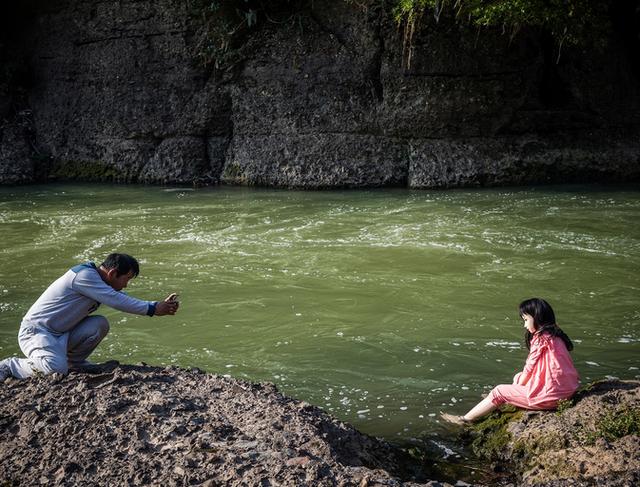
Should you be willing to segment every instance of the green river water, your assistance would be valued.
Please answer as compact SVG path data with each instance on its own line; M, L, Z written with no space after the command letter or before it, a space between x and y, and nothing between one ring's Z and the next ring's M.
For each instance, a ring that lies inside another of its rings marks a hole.
M252 380L274 382L282 392L319 406L368 433L403 442L442 430L436 415L441 410L463 413L496 383L509 382L526 358L517 306L522 299L538 295L551 301L561 326L577 344L573 356L584 383L609 376L632 378L640 377L640 190L636 187L609 188L578 186L431 192L398 190L305 192L229 188L197 189L75 184L0 188L0 356L18 354L17 333L22 316L47 285L75 264L121 251L138 257L142 273L126 290L137 298L158 300L173 291L180 293L181 311L174 317L130 316L101 306L100 312L109 318L112 330L93 356L95 360L117 359L124 363L174 364Z

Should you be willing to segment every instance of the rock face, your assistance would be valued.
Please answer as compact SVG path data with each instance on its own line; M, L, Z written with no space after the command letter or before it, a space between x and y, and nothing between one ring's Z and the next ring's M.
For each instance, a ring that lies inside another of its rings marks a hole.
M519 485L530 486L585 486L589 485L626 486L638 485L640 481L640 381L625 381L609 380L596 383L579 392L571 402L559 407L558 412L517 412L494 416L476 426L475 451L488 459L504 463L515 469L520 479Z
M303 188L402 186L417 188L474 186L569 181L627 181L640 179L640 45L633 4L618 9L609 46L602 51L566 49L557 65L555 47L541 33L523 32L513 42L498 32L481 32L443 17L438 23L426 15L414 38L408 66L401 33L381 3L316 0L280 19L263 19L244 41L241 62L226 70L204 69L196 61L203 21L193 10L199 3L174 0L33 1L21 6L6 6L0 39L0 59L9 68L0 83L0 183L11 183L53 178L158 183L209 184L223 183Z
M317 408L281 395L270 384L254 384L195 371L137 366L120 366L109 372L93 376L74 374L64 377L43 377L20 381L11 379L0 386L0 484L5 485L72 485L76 486L115 485L225 485L404 486L419 485L394 478L401 460L400 452L384 442L362 434L349 425L336 421ZM437 482L428 482L433 487L441 485Z

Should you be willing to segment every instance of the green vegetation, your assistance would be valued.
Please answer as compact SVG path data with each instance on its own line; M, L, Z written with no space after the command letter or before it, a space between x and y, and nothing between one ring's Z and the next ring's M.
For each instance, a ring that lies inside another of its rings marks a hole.
M68 161L55 161L49 173L49 177L56 179L65 180L96 181L117 181L126 180L126 176L113 166L100 161L82 161L70 160Z
M230 162L225 166L224 171L222 176L223 180L228 183L237 184L243 184L245 183L243 171L239 164L235 162Z
M597 422L595 431L587 431L582 436L582 440L585 445L594 444L597 439L601 438L610 442L628 435L640 435L640 410L628 407L614 410L608 412Z
M559 450L567 446L567 440L561 435L550 433L545 435L540 435L530 438L525 441L520 439L516 441L513 446L513 457L528 462L535 459L539 455L544 452L550 450Z
M277 24L286 22L295 17L297 11L307 3L303 0L189 0L187 4L191 17L198 26L194 36L195 42L195 54L197 62L204 67L212 67L218 71L228 70L241 61L248 46L245 41L248 33L265 23L272 23Z
M429 12L438 21L442 15L453 16L459 22L469 23L479 28L499 28L513 39L523 27L533 27L550 33L558 46L558 57L564 45L602 44L609 27L608 10L612 0L341 0L362 8L363 13L370 7L381 7L390 11L399 25L403 26L405 60L409 65L411 52L410 46L419 21ZM262 25L269 23L279 24L291 21L306 7L314 8L312 0L189 0L188 7L192 17L198 25L195 33L196 57L200 64L222 70L230 68L242 59L246 43L246 34Z
M190 14L194 21L201 25L195 33L195 55L198 63L205 67L212 66L217 69L231 66L237 62L241 53L235 45L239 36L255 24L255 13L251 8L245 11L241 10L245 2L229 2L210 0L189 0L188 5ZM236 8L235 4L239 4Z
M564 400L559 400L557 405L556 412L557 415L561 415L567 410L574 406L574 404L573 399L568 399Z
M508 424L513 420L519 419L522 416L523 412L512 406L506 406L500 411L496 411L491 414L481 421L472 426L472 430L475 437L472 443L472 449L476 455L489 459L504 459L505 455L505 450L512 438L512 434L507 431Z
M404 25L405 50L411 42L417 21L430 9L437 22L445 10L452 11L458 21L468 22L479 27L499 27L513 39L523 27L533 27L549 32L556 41L558 48L558 59L564 45L577 45L591 43L602 44L609 28L608 11L611 1L607 0L397 0L393 12L397 22ZM410 63L410 52L406 57Z

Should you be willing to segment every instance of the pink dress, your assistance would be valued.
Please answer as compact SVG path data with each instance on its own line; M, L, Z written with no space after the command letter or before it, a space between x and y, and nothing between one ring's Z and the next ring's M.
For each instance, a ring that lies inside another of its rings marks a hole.
M555 408L559 400L571 398L579 386L579 377L566 346L561 338L552 336L547 333L533 335L531 340L530 349L523 372L517 374L514 378L514 384L505 384L496 386L490 393L493 403L497 406L508 403L521 408L537 410ZM518 384L521 374L530 375L525 385Z

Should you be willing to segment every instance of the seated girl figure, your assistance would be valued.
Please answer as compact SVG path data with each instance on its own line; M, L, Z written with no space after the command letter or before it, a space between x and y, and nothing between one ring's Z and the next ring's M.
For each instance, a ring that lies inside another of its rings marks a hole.
M522 302L519 307L520 315L524 321L525 333L525 343L529 351L523 371L515 375L513 384L504 384L496 386L489 395L462 417L444 413L440 416L446 421L457 424L463 424L475 421L505 403L529 410L539 410L556 409L558 401L570 398L578 388L579 378L569 353L573 348L572 340L558 327L552 307L544 299L532 298Z

